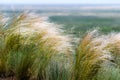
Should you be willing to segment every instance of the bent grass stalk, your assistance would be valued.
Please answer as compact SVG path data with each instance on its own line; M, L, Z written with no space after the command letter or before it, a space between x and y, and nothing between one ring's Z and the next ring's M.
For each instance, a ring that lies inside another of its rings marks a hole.
M84 80L99 80L103 79L108 80L119 80L120 78L118 74L116 78L115 75L119 73L120 63L120 34L112 34L100 36L101 35L96 35L97 31L95 30L85 35L79 43L78 47L75 54L75 64L70 62L70 59L66 59L69 58L64 55L68 55L72 50L69 36L63 36L62 32L63 31L57 27L59 26L54 24L46 21L44 19L32 14L25 14L25 13L8 20L1 18L0 31L0 77L4 77L5 78L10 76L15 77L19 80L72 80ZM68 56L73 57L74 54ZM108 64L104 66L103 66L106 62ZM105 77L104 74L109 74ZM63 56L62 60L59 59ZM60 57L58 60L56 57ZM114 74L111 73L114 71ZM105 72L103 71L106 70Z
M73 79L74 80L92 80L95 75L96 75L98 71L101 66L101 65L106 59L107 58L109 57L105 56L104 55L106 51L103 49L106 47L101 45L103 44L102 41L97 41L96 43L96 31L93 31L89 33L80 41L80 45L79 43L76 53L76 57L75 59L76 61L74 71L75 76L74 74Z
M4 77L12 76L17 78L19 80L27 80L32 79L45 80L46 77L45 70L49 63L51 59L54 54L66 53L69 48L71 48L70 44L69 43L69 39L65 36L62 35L60 31L57 27L55 27L56 25L46 22L37 16L26 14L21 14L20 16L16 17L7 25L7 23L6 21L4 26L3 24L0 28L3 29L0 32L0 44L1 48L0 55L1 55L0 60L0 75L1 77L4 73Z

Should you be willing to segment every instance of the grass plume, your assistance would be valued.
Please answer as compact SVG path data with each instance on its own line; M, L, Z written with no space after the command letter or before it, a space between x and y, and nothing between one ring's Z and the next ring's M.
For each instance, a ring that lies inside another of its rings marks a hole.
M69 40L67 36L63 36L61 33L61 29L58 28L57 25L48 22L38 16L35 16L31 14L27 14L23 13L23 14L8 20L2 24L1 23L0 29L1 27L0 34L0 74L1 72L0 76L6 77L11 76L15 77L19 80L27 80L31 79L44 80L46 76L45 71L52 57L56 54L65 53L69 53L71 46L69 42Z
M76 57L75 60L76 60L74 72L75 76L74 74L74 79L72 80L92 80L93 77L97 74L98 70L101 66L101 65L108 57L107 53L105 57L105 54L107 51L103 49L106 47L103 42L102 40L101 42L102 38L101 40L97 38L98 36L96 34L96 30L95 30L89 33L81 40L79 45L78 46L76 53Z

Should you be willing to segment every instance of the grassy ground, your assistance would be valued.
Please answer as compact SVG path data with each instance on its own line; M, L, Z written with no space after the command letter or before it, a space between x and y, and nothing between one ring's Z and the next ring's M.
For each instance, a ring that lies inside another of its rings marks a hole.
M67 16L61 15L63 16L50 16L50 20L51 22L55 22L56 23L65 26L62 28L66 30L66 33L72 34L77 36L80 37L81 37L81 35L85 34L86 31L91 30L95 28L100 28L100 31L104 33L115 32L119 32L120 30L120 26L119 28L120 22L119 24L120 18L118 17L119 18L115 17L100 17L99 15L97 16L83 16L77 15L75 16L71 15Z
M120 33L116 32L117 33L101 34L98 30L94 30L86 32L83 37L79 37L81 38L78 43L72 36L66 35L65 34L63 30L59 28L58 24L51 23L38 16L34 14L23 13L15 17L6 18L3 16L0 17L1 22L0 23L0 79L5 80L120 80L120 48ZM108 21L112 22L113 18L112 20L95 18L99 20L96 23L93 17L82 17L86 20L82 19L85 23L88 18L88 24L91 20L95 22L95 24L99 22L109 24L104 21ZM75 18L77 22L78 24L79 22L79 18ZM73 39L76 44L77 45L72 45ZM109 28L107 28L109 31L110 26ZM65 21L65 20L63 22L67 23ZM78 33L76 30L74 31ZM69 32L68 29L67 32Z

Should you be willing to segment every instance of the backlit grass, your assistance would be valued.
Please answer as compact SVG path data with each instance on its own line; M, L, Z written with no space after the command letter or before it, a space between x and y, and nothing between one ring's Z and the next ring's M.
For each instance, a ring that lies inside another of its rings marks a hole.
M90 31L87 33L81 38L80 37L79 43L72 37L68 36L63 33L64 31L59 28L61 27L56 24L48 22L46 19L35 14L34 14L23 13L15 17L6 18L1 16L0 19L0 79L5 79L10 77L14 79L21 80L119 80L120 78L120 74L119 76L120 70L120 45L120 33L108 33L110 34L103 35L96 30ZM75 42L77 44L72 44L71 42Z

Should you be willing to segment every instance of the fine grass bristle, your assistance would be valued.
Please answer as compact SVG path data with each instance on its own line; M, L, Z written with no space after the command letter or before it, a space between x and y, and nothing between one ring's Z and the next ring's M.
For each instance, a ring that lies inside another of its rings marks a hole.
M119 68L120 66L120 44L119 46L120 42L120 33L113 33L109 35L108 36L108 40L109 42L106 48L109 49L110 52L113 59L113 61Z
M107 56L104 56L105 52L104 47L105 49L105 46L101 46L102 44L102 42L100 41L96 41L96 37L95 35L96 31L94 31L89 33L81 40L81 41L77 49L76 54L76 58L75 58L76 60L74 73L75 75L74 74L74 79L72 80L92 80L92 79L98 71L99 67L100 69L100 64L104 61L106 60Z
M63 36L61 33L61 29L57 28L55 24L47 22L43 19L38 16L33 15L29 14L22 14L17 17L15 17L10 20L10 19L3 24L5 25L1 25L0 28L1 28L0 33L0 76L4 77L8 77L10 76L18 78L16 79L19 80L28 80L32 79L39 80L45 80L47 74L45 74L46 69L50 63L52 57L56 54L60 54L60 53L64 54L66 53L70 53L71 49L70 40L67 36ZM8 23L9 21L9 25Z
M70 36L66 35L62 32L64 31L60 29L60 26L53 23L48 22L46 19L35 14L22 13L20 15L8 18L4 18L3 16L0 16L0 79L6 79L10 77L11 78L17 80L120 80L120 74L119 76L120 70L120 33L111 33L107 35L100 35L97 30L92 30L94 31L89 32L82 38L77 46L77 49L75 50L77 42L76 42L72 44Z
M120 78L120 69L119 68L112 65L107 64L107 65L102 66L102 67L99 71L95 78L92 80L119 80Z

